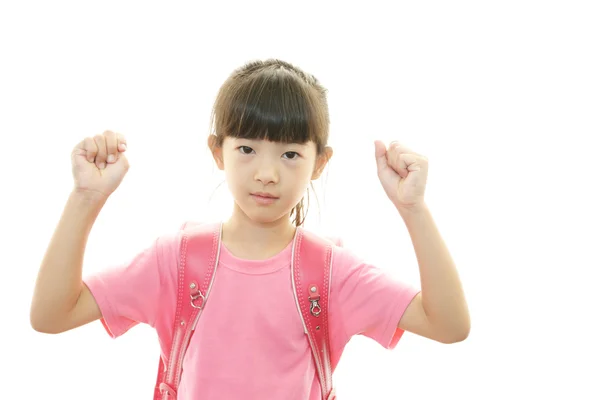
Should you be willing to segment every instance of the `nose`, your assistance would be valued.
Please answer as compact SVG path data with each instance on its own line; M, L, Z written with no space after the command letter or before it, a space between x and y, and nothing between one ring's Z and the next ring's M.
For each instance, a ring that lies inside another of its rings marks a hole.
M255 172L254 179L260 182L264 185L274 184L278 183L279 179L279 172L276 163L270 160L265 160L259 163Z

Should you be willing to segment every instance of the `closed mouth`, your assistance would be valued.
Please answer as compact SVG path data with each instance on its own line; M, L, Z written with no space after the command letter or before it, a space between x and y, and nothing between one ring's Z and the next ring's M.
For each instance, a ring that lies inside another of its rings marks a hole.
M267 198L271 198L275 199L279 198L275 196L268 193L258 192L256 193L251 193L251 195L259 197Z

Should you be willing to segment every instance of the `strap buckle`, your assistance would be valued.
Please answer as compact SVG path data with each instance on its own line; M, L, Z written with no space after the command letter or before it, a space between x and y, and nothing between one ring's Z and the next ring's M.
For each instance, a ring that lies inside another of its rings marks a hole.
M322 310L319 304L320 296L320 294L317 286L315 285L311 285L309 289L309 296L308 298L311 303L310 307L310 311L311 313L314 317L318 317L322 311Z

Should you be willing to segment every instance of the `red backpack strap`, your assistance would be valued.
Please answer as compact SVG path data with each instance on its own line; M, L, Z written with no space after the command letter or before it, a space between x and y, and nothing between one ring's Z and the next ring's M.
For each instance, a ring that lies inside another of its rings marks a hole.
M180 252L180 259L178 267L178 292L176 313L173 328L172 343L167 366L161 356L154 397L155 400L175 400L181 377L183 359L192 334L208 297L213 283L219 256L221 232L221 224L183 224Z
M313 355L322 390L322 398L328 400L335 400L335 391L333 387L330 354L329 329L328 325L329 309L329 300L331 277L333 243L321 238L298 227L295 239L292 258L292 280L295 291L296 302L300 312Z

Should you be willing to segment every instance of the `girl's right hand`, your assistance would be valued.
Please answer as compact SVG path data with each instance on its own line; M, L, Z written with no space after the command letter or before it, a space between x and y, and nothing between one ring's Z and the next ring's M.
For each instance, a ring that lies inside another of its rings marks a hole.
M123 135L115 133L111 131L106 131L102 134L98 134L92 138L88 137L75 146L71 154L72 164L72 170L75 187L75 191L98 195L107 198L117 189L129 168L129 164L124 153L126 150L126 141Z

